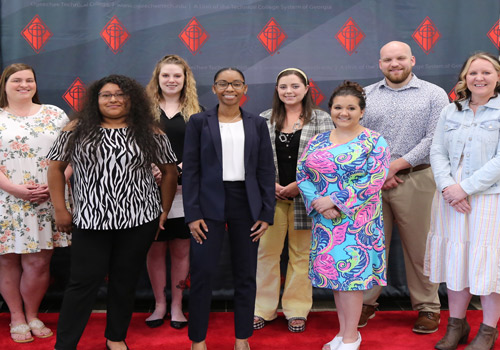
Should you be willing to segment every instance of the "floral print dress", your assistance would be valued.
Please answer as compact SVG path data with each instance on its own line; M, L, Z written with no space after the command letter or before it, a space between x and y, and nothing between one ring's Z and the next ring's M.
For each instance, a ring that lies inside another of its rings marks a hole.
M62 129L70 121L63 110L51 105L42 105L40 109L35 115L23 117L15 116L0 107L0 169L10 181L16 184L47 184L47 173L49 161L45 158L50 148ZM60 246L68 246L70 242L70 236L63 233L56 232L53 217L53 207L50 200L41 204L32 203L16 197L0 189L0 254L14 253L21 254L38 252L42 249L49 249Z
M297 168L297 184L304 200L307 212L313 219L312 239L309 263L309 275L313 286L341 291L366 290L376 285L387 286L381 189L387 175L390 157L386 140L374 131L366 129L354 139L344 144L333 144L330 140L330 131L319 134L312 138L300 159ZM314 200L328 195L342 215L332 220L327 219L313 209L312 204Z

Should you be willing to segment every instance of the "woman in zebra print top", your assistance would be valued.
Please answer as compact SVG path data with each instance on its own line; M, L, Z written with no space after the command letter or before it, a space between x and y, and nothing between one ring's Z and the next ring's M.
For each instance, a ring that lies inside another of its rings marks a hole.
M56 227L62 232L73 232L70 282L66 290L59 319L56 345L57 350L75 349L91 313L94 300L105 276L109 275L108 287L107 324L105 335L107 349L127 349L125 338L133 310L136 284L148 250L159 227L163 229L176 189L177 178L176 159L167 136L156 126L144 89L132 79L117 75L111 75L96 82L89 87L85 104L75 120L66 126L54 144L48 156L51 161L49 168L49 189L54 204ZM74 217L64 207L64 181L63 172L69 163L74 168ZM151 168L151 163L155 163L163 174L160 188L161 198Z

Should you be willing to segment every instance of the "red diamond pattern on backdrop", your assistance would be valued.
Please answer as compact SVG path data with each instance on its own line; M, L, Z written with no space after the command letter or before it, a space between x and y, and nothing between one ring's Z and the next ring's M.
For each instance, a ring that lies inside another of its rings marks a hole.
M261 43L267 50L271 55L271 56L275 54L280 47L287 38L286 34L278 23L274 18L271 18L258 35L257 37Z
M441 35L437 28L429 17L426 17L424 20L414 32L412 36L415 41L422 49L427 55L429 54L441 36Z
M324 99L324 95L315 82L311 79L309 79L309 86L311 90L311 92L312 98L315 103L315 104L319 106Z
M63 98L74 111L80 111L82 106L86 91L86 87L81 80L77 77L68 89L63 95Z
M336 35L335 37L344 48L349 55L352 55L363 40L366 36L354 20L350 17Z
M178 36L194 56L201 51L200 50L204 44L209 38L209 35L196 18L197 17L193 17L190 21L184 28Z
M456 88L456 84L448 94L448 96L450 100L450 101L454 101L457 97L455 89Z
M110 21L106 24L100 34L103 39L113 52L114 54L118 53L130 36L127 30L117 16L113 16Z
M500 20L498 20L489 31L487 34L487 35L489 38L497 48L498 49L500 50Z
M246 104L249 98L245 95L243 95L240 101L239 106L242 107Z
M21 32L21 34L34 50L36 53L40 53L40 52L48 40L52 35L52 33L47 26L41 19L39 15L35 15L25 28Z

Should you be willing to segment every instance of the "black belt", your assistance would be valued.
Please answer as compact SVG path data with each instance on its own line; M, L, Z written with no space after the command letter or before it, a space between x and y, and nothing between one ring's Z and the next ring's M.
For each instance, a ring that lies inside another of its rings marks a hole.
M417 166L404 169L397 172L396 175L405 175L414 172L420 171L426 169L430 167L430 164L420 164L422 165L417 165Z

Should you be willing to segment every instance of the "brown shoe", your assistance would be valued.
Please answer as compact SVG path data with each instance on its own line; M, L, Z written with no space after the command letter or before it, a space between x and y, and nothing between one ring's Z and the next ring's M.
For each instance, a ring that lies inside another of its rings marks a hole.
M438 328L440 321L440 313L429 312L425 311L420 311L417 320L414 325L413 332L423 334L428 334L436 332Z
M453 350L457 348L458 344L466 344L470 331L470 327L466 320L466 318L460 319L452 317L449 317L448 321L447 330L445 335L435 346L436 349L443 350Z
M482 350L494 348L493 347L498 336L499 332L496 328L481 323L479 330L475 338L471 342L464 350Z
M375 318L375 314L376 308L375 306L363 304L360 319L358 323L358 328L361 328L366 326L369 319Z

